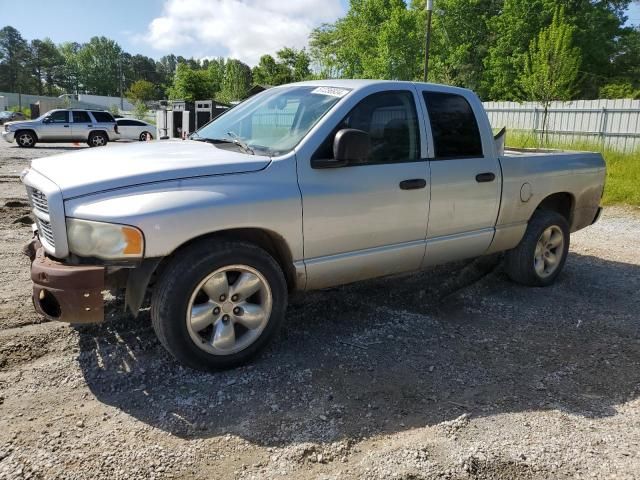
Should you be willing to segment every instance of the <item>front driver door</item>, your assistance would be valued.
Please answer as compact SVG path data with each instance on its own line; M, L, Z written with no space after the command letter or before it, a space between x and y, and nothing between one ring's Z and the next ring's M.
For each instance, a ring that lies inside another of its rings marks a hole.
M59 110L51 113L46 119L47 121L43 123L38 136L40 140L60 141L71 138L71 129L69 121L69 111Z
M330 132L314 151L303 149L297 153L299 183L302 195L305 268L307 276L307 289L321 288L388 274L415 270L419 268L424 255L429 195L429 177L428 164L422 154L423 144L421 136L423 121L417 114L415 90L405 87L392 91L382 91L342 106L342 113L333 115L339 122L329 126ZM353 128L365 131L370 135L371 149L367 161L339 168L321 169L312 168L311 159L333 158L333 141L337 131L344 128Z

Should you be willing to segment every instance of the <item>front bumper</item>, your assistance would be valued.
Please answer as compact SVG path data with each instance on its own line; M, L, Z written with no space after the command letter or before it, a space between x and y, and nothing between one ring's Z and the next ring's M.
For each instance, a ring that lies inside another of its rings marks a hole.
M2 138L6 141L10 143L13 143L15 139L15 132L11 131L2 130Z
M47 257L38 239L34 238L25 248L25 253L31 258L31 276L33 283L33 293L32 298L35 310L49 320L61 321L72 323L95 323L104 321L104 302L102 293L105 288L105 268L101 266L68 265Z

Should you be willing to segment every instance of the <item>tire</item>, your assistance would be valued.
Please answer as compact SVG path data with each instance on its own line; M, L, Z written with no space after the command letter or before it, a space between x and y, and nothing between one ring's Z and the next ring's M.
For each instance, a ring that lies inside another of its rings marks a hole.
M30 148L34 147L37 142L37 137L33 132L27 131L18 131L15 135L15 140L19 147L26 148Z
M108 138L106 134L101 132L94 132L89 135L88 142L87 142L90 147L94 147L105 146L108 142Z
M197 243L173 257L164 270L153 292L151 302L151 315L153 327L162 345L182 364L195 369L213 371L235 367L245 363L258 354L278 331L284 320L287 303L287 286L283 272L277 262L263 250L249 243L219 240ZM262 287L253 293L256 278ZM239 292L239 297L234 296L234 290ZM240 282L241 277L248 281Z
M546 210L538 210L534 214L520 243L516 248L507 252L505 256L505 271L514 282L529 286L544 287L553 284L563 268L568 254L570 239L569 227L566 219L560 214L554 211Z
M153 139L153 137L151 133L145 131L140 134L139 140L142 141L146 141L147 139L147 135L149 136L152 141Z

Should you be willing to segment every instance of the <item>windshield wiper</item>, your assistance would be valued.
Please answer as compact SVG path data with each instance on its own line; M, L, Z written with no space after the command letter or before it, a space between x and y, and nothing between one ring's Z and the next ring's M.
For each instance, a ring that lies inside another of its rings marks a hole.
M241 137L240 137L234 132L231 131L227 132L228 137L229 136L233 139L233 143L234 143L242 148L245 152L255 155L254 151L247 143L243 141Z
M191 140L209 143L214 144L224 143L231 144L235 145L239 147L246 153L253 155L255 155L254 150L247 144L240 139L236 138L229 139L219 138L210 138L198 136L197 138L191 138Z

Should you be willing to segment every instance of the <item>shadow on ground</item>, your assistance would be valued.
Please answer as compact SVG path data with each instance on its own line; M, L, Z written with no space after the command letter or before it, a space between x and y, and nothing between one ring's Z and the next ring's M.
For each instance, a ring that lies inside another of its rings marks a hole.
M119 314L123 306L117 301L105 325L80 328L80 362L88 385L99 400L120 409L143 422L184 438L203 437L232 433L259 444L280 445L303 441L322 442L369 436L436 424L466 413L476 416L546 409L556 409L593 418L613 415L618 405L640 395L639 266L608 261L594 257L572 254L557 285L544 289L532 289L510 284L494 257L466 264L449 265L411 276L387 278L305 295L293 301L282 333L263 356L250 365L220 374L204 374L179 367L156 341L146 312L137 320Z

